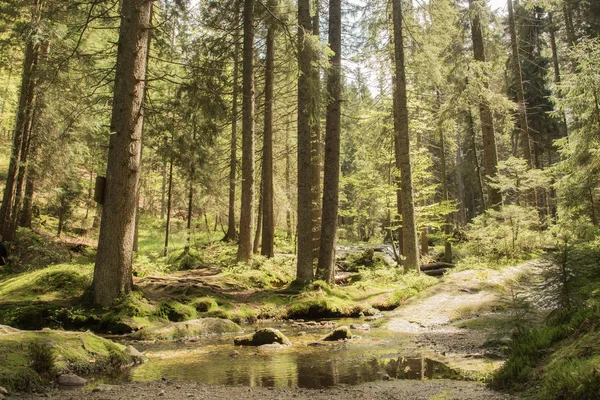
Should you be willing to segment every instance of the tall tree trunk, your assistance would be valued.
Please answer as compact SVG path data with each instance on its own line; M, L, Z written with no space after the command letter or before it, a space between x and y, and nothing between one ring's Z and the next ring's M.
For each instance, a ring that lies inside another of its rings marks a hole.
M573 23L572 10L572 5L570 0L565 0L563 4L563 14L565 22L565 26L567 39L567 44L569 48L575 45L576 41L576 36Z
M31 228L32 221L33 217L33 200L35 189L35 177L36 173L32 168L28 172L26 179L25 192L23 204L23 208L21 213L19 225L23 227Z
M329 0L329 46L333 53L330 59L330 66L327 81L327 104L325 150L324 180L323 191L323 206L321 235L321 243L318 262L317 275L330 284L334 284L335 262L335 249L338 220L340 153L341 107L341 32L342 28L341 13L341 0Z
M512 0L507 0L507 4L512 57L512 72L514 76L517 95L519 126L521 132L520 139L521 149L524 159L528 162L530 169L535 166L531 145L527 115L527 111L524 92L522 73L518 48L518 40L516 32L514 14Z
M255 209L254 205L255 201L255 167L254 108L254 77L253 73L254 59L254 0L244 0L244 6L243 23L244 27L243 52L243 107L242 130L242 190L239 243L237 255L237 260L247 262L251 260L253 248L252 237L254 230L254 221L253 216Z
M477 184L479 199L482 208L484 211L487 207L485 198L484 193L483 177L481 171L480 163L478 157L478 152L476 142L476 138L474 122L472 113L470 107L469 109L467 119L468 126L469 130L469 138L471 145L471 149L473 153L473 157L474 161L476 174Z
M259 193L259 204L257 210L256 228L254 236L253 247L253 253L256 254L260 253L261 241L261 237L263 222L263 189L264 191L262 178L261 176L261 180Z
M395 60L396 89L395 94L397 102L394 116L397 120L397 135L399 153L396 154L400 168L401 178L402 204L402 223L404 266L405 270L414 270L419 271L419 256L417 243L416 222L414 204L411 163L406 82L404 58L404 52L402 26L402 0L392 0L393 12Z
M273 97L274 75L274 54L275 34L274 21L268 27L266 46L265 94L264 128L263 139L263 159L262 182L262 204L263 208L262 215L262 239L261 254L267 257L274 257L274 217L273 174Z
M188 205L187 220L187 236L186 245L183 252L187 253L190 252L192 231L191 230L192 226L193 212L194 184L195 168L195 164L193 160L190 167L189 178Z
M439 128L440 142L440 163L442 182L442 199L447 203L449 199L449 195L447 177L446 148L444 130L441 122ZM452 215L450 212L446 217L444 228L444 258L445 262L452 263L452 246L450 240L449 241L452 231ZM438 94L438 100L440 95ZM440 105L441 101L439 101Z
M136 193L135 225L134 230L134 234L133 245L132 250L137 253L139 249L139 233L140 211L140 204L141 192L143 180L140 173L140 178L138 182ZM150 55L150 47L151 35L148 35L146 45L147 49L146 56L146 66L145 76L148 76L148 71ZM143 142L140 147L140 170L144 169L143 168ZM143 101L145 102L148 88L148 84L144 85ZM141 131L143 135L145 124L145 119L142 123ZM150 25L152 25L152 12L150 18Z
M286 124L285 145L285 182L287 202L286 213L286 239L291 240L293 236L293 229L291 203L292 203L291 188L291 171L290 173L291 165L291 159L290 138L290 120L288 119Z
M397 231L398 239L398 256L404 256L403 234L403 230L401 222L402 218L403 202L401 176L400 177L401 169L401 160L399 156L401 152L400 145L400 141L397 134L400 130L399 125L399 121L396 117L398 106L398 97L396 94L397 88L395 75L392 79L393 81L393 115L394 123L393 121L394 129L394 151L395 159L394 161L397 172L395 179L396 191L397 215L397 223L398 227ZM401 257L397 257L397 261L401 262ZM392 245L393 243L393 234L392 236Z
M551 11L548 14L549 29L552 58L554 77L554 83L559 86L561 82L560 66L559 65L557 48L555 34L557 28L553 25L553 15ZM565 114L562 111L559 126L560 132L562 137L568 136L568 127ZM561 93L557 93L557 96L561 97Z
M173 182L173 149L171 148L170 152L171 152L169 164L169 168L167 188L166 218L165 235L165 239L163 256L168 258L168 251L170 235L170 231L172 208L172 194L173 190L172 186Z
M499 190L490 185L490 180L496 176L498 159L497 154L493 117L488 101L482 97L479 102L479 109L481 122L483 143L483 151L485 174L487 181L488 197L487 206L494 208L500 207L502 200ZM480 23L479 8L484 6L483 0L469 0L469 6L471 13L471 28L474 56L475 60L482 63L486 61L485 54L482 28Z
M467 222L467 218L465 192L465 186L463 172L463 156L461 146L459 145L456 150L456 169L457 191L459 203L458 220L458 225L463 228Z
M321 72L318 61L318 49L311 49L312 53L311 55L313 66L311 69L310 83L311 87L310 100L311 152L312 180L312 236L313 258L318 260L320 248L320 244L322 208L321 172L322 164L322 149L321 126L320 122L321 106L320 96L321 88L321 82L320 78ZM314 4L314 15L312 19L312 35L318 40L320 36L320 0L313 0Z
M29 129L33 105L40 46L38 39L43 0L33 0L32 11L27 41L25 45L25 55L17 113L10 161L0 211L0 233L5 241L11 241L15 233L12 225L13 217L13 208L17 197L18 176L23 156L23 149Z
M162 187L161 194L161 221L165 220L166 205L167 181L167 166L168 162L167 158L163 158L162 162L161 173L162 180L161 189ZM165 135L163 139L163 145L166 150L168 147L168 137Z
M298 222L297 227L298 246L297 255L297 279L301 281L308 281L313 278L312 207L311 128L311 90L315 90L311 86L311 70L312 52L310 40L311 29L310 0L298 0L298 66L299 70L298 85L298 104L297 143L298 175L297 184L298 188L297 213Z
M235 241L237 236L235 212L236 190L237 162L237 131L238 109L239 73L239 54L240 50L239 39L240 35L239 28L236 28L234 39L235 43L234 48L233 73L232 113L231 128L230 154L229 175L229 192L228 215L228 229L223 240L228 241ZM239 12L239 8L240 0L236 1L236 12Z
M135 221L136 194L139 183L141 146L147 55L151 25L152 1L144 0L123 0L121 12L121 23L118 48L110 141L109 146L105 194L93 283L93 300L96 305L110 306L115 300L124 296L131 290L132 280L132 252Z

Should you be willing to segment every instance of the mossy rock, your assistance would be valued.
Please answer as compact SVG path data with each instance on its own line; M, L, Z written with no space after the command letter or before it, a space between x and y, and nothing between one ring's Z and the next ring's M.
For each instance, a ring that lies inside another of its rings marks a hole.
M21 331L2 327L0 335L0 352L3 356L3 361L0 365L0 386L6 387L10 391L31 391L40 389L44 382L54 379L57 375L72 373L84 375L110 372L132 364L133 360L125 351L125 346L107 340L88 332L69 332L46 329L39 331Z
M202 297L192 300L189 305L195 308L197 312L208 312L217 310L219 307L215 299L211 297Z
M238 337L234 338L234 345L241 346L259 346L273 344L277 343L283 345L291 345L290 340L282 333L278 330L271 328L266 328L257 331L251 335Z
M197 314L195 308L191 306L182 304L176 301L170 301L159 304L158 315L173 322L179 322L189 320L196 318Z
M136 340L166 340L187 338L211 334L217 334L241 332L242 328L238 325L230 320L215 318L204 318L200 319L192 320L153 327L146 327L134 333L131 337Z
M323 339L325 341L334 341L351 339L352 337L352 333L349 327L347 326L342 326L337 328Z

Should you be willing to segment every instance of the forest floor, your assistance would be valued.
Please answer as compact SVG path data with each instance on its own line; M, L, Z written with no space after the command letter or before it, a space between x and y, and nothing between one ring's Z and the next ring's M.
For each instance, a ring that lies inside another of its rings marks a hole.
M184 399L196 400L215 399L257 399L268 400L291 399L308 400L345 399L418 400L500 400L513 398L508 395L492 391L480 383L442 380L422 381L385 381L354 386L340 386L324 389L280 388L262 387L240 387L205 385L193 383L146 382L120 385L102 386L96 392L72 391L63 391L34 395L22 395L18 398L30 400L36 399L77 400L81 399L100 400L120 400L143 399L177 400Z
M415 332L415 341L425 354L451 367L462 371L466 375L479 379L486 378L503 364L503 351L509 343L513 332L519 326L533 326L546 315L542 283L544 270L548 263L543 260L534 260L519 265L496 269L474 270L465 270L447 275L436 285L427 289L387 315L387 329L398 332Z
M352 386L345 385L322 389L213 386L194 383L161 381L112 385L102 385L94 391L53 391L39 395L20 395L25 399L49 398L58 399L79 399L83 398L112 400L137 398L160 399L258 398L269 399L293 398L298 399L345 399L354 398L377 399L505 399L513 398L506 394L492 391L478 381L484 380L503 364L503 349L509 342L511 333L518 324L532 324L544 315L542 296L539 289L545 262L538 260L515 266L492 269L471 269L453 272L441 278L437 284L424 290L393 311L384 313L384 317L377 321L377 327L410 336L410 345L423 355L444 363L474 381L429 380L423 381L400 380L380 381ZM253 302L260 298L260 291L243 290L223 284L218 269L208 269L180 272L163 276L152 276L136 279L136 283L150 300L165 298L199 288L228 294L240 301Z

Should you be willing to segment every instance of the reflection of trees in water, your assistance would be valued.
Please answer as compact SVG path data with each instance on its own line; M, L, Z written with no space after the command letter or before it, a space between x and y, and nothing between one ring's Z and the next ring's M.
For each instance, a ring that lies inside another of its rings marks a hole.
M267 353L257 350L255 354L245 353L234 359L219 353L205 354L188 358L176 359L155 360L135 370L124 371L118 379L128 381L158 380L162 377L214 384L239 386L325 388L340 384L354 384L380 381L386 373L389 377L400 379L460 379L460 374L441 363L424 357L403 357L393 358L372 356L351 358L352 353L344 352L330 353L326 352L305 354L271 352Z
M323 388L333 386L337 380L337 360L328 360L324 362L314 362L314 360L306 359L298 359L297 369L298 375L298 386L304 388Z

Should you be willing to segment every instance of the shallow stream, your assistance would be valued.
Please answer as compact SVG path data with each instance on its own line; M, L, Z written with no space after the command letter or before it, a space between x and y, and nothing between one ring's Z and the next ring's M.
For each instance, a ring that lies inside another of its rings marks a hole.
M351 385L393 378L402 379L415 379L458 378L458 374L439 362L423 357L410 339L415 334L392 332L385 328L373 327L369 330L352 330L358 337L346 342L324 342L320 340L332 330L301 327L294 327L289 323L260 323L256 327L273 327L281 330L292 342L292 346L277 348L272 346L250 347L233 346L233 335L210 336L191 341L140 343L132 343L136 348L144 353L149 359L147 363L124 371L110 381L115 382L150 381L164 379L171 381L192 381L206 384L281 387L322 388L343 384ZM336 321L338 325L365 324L361 319L346 319ZM245 328L248 333L253 331L254 326Z

